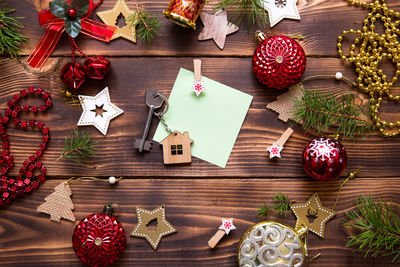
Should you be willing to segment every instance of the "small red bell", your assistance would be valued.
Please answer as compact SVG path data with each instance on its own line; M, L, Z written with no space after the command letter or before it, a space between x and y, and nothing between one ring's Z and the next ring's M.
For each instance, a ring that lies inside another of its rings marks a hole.
M82 261L90 266L102 267L107 266L119 259L125 248L126 244L126 234L120 222L111 216L112 210L112 204L110 203L104 207L103 213L93 214L88 216L81 221L76 227L73 234L73 247L76 254Z
M77 90L86 80L86 75L84 69L82 65L78 63L70 62L65 65L62 69L60 74L60 78L64 84L66 84L67 87L72 90Z
M280 35L267 38L261 31L257 31L256 36L260 42L254 53L252 63L253 71L260 83L264 84L269 88L284 89L298 82L305 71L306 65L306 57L303 49L298 42L291 38Z
M84 67L86 74L89 78L95 79L99 79L100 80L105 78L109 72L110 68L110 62L107 58L99 56L95 57L89 58L85 61Z

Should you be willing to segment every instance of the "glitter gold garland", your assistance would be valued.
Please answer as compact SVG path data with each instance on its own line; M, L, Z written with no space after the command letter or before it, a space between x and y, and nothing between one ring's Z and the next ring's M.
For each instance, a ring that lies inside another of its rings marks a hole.
M400 12L396 12L388 8L384 0L378 0L371 2L362 2L358 0L345 0L351 5L359 7L367 8L371 10L363 22L364 25L361 30L343 30L341 35L338 38L338 53L343 60L355 64L355 70L358 75L356 82L359 89L370 95L370 115L378 133L386 137L400 135L400 120L394 122L388 122L380 118L380 107L384 97L392 101L400 101L400 95L393 95L390 90L397 81L400 74L400 27ZM396 66L396 71L391 81L388 81L387 76L379 66L385 57ZM349 55L344 55L342 48L342 42L348 34L354 34L358 36L351 45ZM375 23L382 22L385 31L382 34L375 32Z

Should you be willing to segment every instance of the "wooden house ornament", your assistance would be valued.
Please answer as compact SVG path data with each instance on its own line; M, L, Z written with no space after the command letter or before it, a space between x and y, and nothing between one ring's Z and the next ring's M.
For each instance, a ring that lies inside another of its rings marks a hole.
M193 142L193 140L189 138L188 132L184 132L182 135L179 131L173 131L170 135L160 142L163 147L164 164L171 164L190 163L192 162L191 155L191 145Z

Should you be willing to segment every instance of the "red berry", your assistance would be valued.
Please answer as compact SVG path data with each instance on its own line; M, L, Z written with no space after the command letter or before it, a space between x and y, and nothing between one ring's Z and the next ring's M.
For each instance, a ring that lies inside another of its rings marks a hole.
M77 18L77 14L76 10L72 9L69 9L67 13L67 15L68 19L73 20L76 18Z

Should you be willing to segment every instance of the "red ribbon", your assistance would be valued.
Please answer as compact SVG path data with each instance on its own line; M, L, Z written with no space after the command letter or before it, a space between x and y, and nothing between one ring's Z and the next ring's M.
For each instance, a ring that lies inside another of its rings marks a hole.
M61 36L65 30L64 20L55 16L48 10L38 12L39 22L40 26L47 26L45 31L35 48L31 53L27 60L27 61L31 67L38 68L42 67L55 48ZM105 42L109 42L114 33L117 28L114 26L110 26L87 18L92 14L92 13L96 5L90 0L89 3L89 10L81 17L81 33L85 34L95 39L100 40Z

